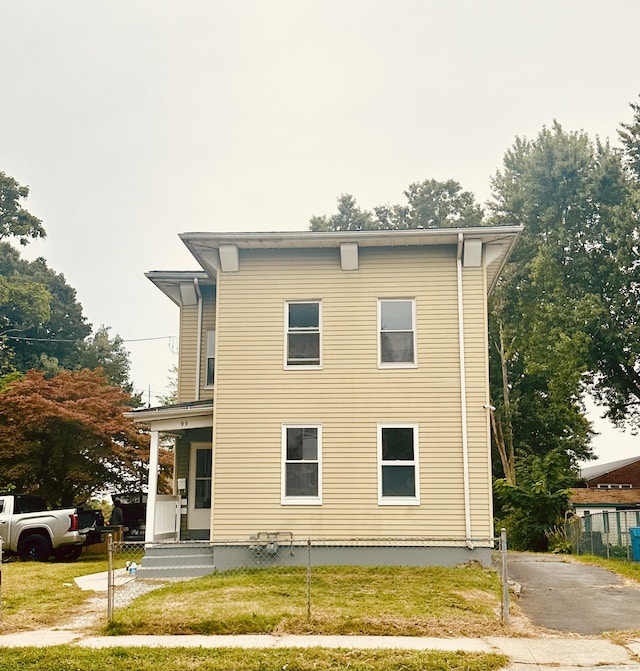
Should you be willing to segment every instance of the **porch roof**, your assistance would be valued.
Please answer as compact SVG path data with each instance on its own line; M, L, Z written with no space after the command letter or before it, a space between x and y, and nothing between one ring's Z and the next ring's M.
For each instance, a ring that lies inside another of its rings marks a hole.
M126 412L125 416L131 419L137 424L149 426L150 430L171 433L182 431L194 428L213 427L213 400L201 400L149 408L141 408Z

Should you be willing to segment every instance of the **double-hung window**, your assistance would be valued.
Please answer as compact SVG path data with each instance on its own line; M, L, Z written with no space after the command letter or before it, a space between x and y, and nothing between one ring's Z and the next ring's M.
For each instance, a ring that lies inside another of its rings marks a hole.
M380 424L378 428L379 500L380 505L419 505L418 443L418 427L414 424Z
M378 304L379 352L379 366L384 367L413 367L417 364L416 355L415 299L379 299Z
M321 425L283 425L282 430L282 504L315 505L321 505Z
M291 367L319 368L321 364L321 301L288 301L285 305L286 337L286 346L285 367Z

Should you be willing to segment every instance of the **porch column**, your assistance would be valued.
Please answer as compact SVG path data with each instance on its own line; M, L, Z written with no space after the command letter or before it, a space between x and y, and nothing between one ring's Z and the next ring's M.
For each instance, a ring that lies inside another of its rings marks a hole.
M159 432L152 430L151 433L148 481L148 489L146 513L146 519L145 542L150 543L154 541L156 502L157 498L158 482L159 448Z

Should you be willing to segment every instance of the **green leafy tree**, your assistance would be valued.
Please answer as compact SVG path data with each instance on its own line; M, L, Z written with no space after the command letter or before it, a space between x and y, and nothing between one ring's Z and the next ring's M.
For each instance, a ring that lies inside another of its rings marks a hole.
M96 492L105 488L140 488L146 480L145 465L148 461L148 437L138 431L132 422L122 414L131 404L131 397L120 388L109 384L101 371L85 370L75 372L65 371L48 380L39 371L30 371L23 378L9 383L0 395L0 485L20 492L42 495L52 504L64 506L74 505L87 500Z
M340 231L371 230L376 228L374 217L371 212L363 211L357 206L355 198L348 194L342 194L338 199L338 213L330 216L315 216L310 219L310 229L313 231Z
M313 216L310 221L310 230L315 231L393 230L420 228L464 227L477 226L483 224L483 212L471 192L463 191L461 185L452 179L442 182L433 179L411 184L404 193L406 204L376 206L373 212L359 209L353 196L344 193L338 199L338 213L328 216Z
M630 106L633 112L633 120L629 123L622 123L619 132L619 136L623 144L625 151L625 157L624 155L625 164L634 179L640 181L640 103L631 102Z
M563 521L574 479L566 453L559 451L553 451L543 455L531 455L521 458L518 468L520 479L517 485L510 483L505 479L497 479L494 483L494 489L502 510L502 517L499 521L507 530L510 545L513 549L543 551L548 550L548 537L546 532Z
M0 239L12 237L17 239L21 245L26 245L30 239L42 238L46 236L45 230L40 220L23 208L23 202L27 197L29 193L28 187L22 186L13 178L0 171Z
M50 377L64 370L94 369L101 367L111 384L122 386L126 391L131 392L132 386L129 380L130 364L128 353L120 336L111 336L109 327L101 326L94 333L85 318L75 290L66 283L64 276L50 269L42 258L29 262L21 258L19 252L7 243L0 243L0 372L40 370Z
M71 369L76 370L84 368L92 369L101 368L110 385L121 386L126 392L132 394L133 387L129 379L130 367L129 353L126 349L123 339L118 335L110 337L110 328L103 325L81 343L73 356L68 359L67 364Z
M31 288L26 290L25 301L31 295L43 307L36 313L32 313L30 319L21 319L14 314L11 301L0 306L6 345L12 352L13 364L16 369L25 372L32 368L38 368L42 354L56 359L62 368L71 368L66 362L75 356L79 345L92 331L83 314L82 307L76 297L76 291L66 283L64 276L50 269L42 257L30 262L21 258L19 252L6 243L0 243L0 276L11 278L13 284Z
M640 286L639 273L640 266L640 103L630 103L634 114L631 123L622 124L619 134L623 145L623 154L608 162L601 181L601 187L610 196L600 209L601 220L607 224L601 227L600 234L588 250L588 262L575 279L597 297L589 325L592 335L589 352L592 368L591 386L596 399L607 408L607 416L618 425L630 425L634 430L640 428ZM620 159L626 172L627 182L620 180Z
M492 222L499 224L520 220L526 227L501 283L492 300L490 325L492 402L497 408L493 420L494 438L506 480L515 485L516 457L562 449L575 461L590 457L590 427L583 414L582 399L588 389L606 406L612 419L633 418L638 365L637 287L632 279L639 260L629 241L637 238L637 219L633 214L633 189L623 165L622 155L605 143L592 142L585 133L567 133L556 123L550 128L544 128L534 141L518 140L505 156L504 166L493 181Z

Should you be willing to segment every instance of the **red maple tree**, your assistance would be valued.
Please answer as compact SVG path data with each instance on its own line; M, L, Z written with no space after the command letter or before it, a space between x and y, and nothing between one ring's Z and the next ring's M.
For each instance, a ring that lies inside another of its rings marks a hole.
M119 387L109 385L102 371L85 369L77 372L65 371L49 379L37 371L30 371L22 379L10 383L0 395L0 486L22 493L38 494L54 505L71 506L87 501L91 495L100 490L139 490L146 481L149 450L148 435L141 431L123 414L132 404L132 398ZM172 455L164 454L161 460L165 470Z

